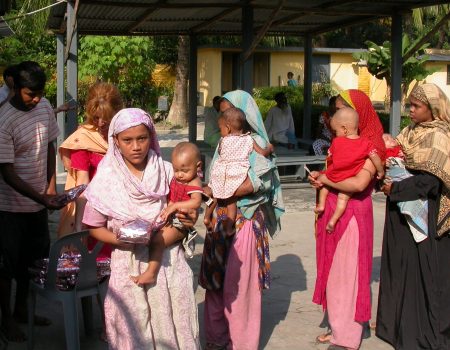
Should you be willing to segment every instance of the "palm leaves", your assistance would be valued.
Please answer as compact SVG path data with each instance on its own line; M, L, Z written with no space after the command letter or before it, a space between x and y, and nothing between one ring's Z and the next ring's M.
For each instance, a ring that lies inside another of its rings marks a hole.
M18 12L11 12L9 16L5 16L6 21L9 17L14 18L9 23L18 35L32 31L41 33L45 30L45 26L47 21L50 9L38 12L30 16L23 16L26 14L36 10L41 9L49 5L54 2L51 0L23 0L23 1Z

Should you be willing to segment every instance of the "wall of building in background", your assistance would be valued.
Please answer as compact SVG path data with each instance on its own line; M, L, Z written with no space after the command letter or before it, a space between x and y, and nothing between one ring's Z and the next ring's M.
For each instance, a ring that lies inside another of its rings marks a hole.
M215 49L199 49L197 55L197 90L199 94L199 103L203 106L211 106L213 97L217 95L222 95L222 54L221 50Z
M368 72L366 67L358 65L357 61L352 57L353 49L330 49L323 48L314 50L314 55L329 55L329 78L334 89L338 91L348 89L360 89L367 93L374 104L379 106L383 105L387 89L385 81L377 79ZM230 56L238 54L238 50L218 48L198 48L198 80L197 84L200 98L200 105L210 106L213 97L231 89L234 83L231 65L234 64ZM287 86L287 72L292 71L299 84L303 84L304 70L304 54L301 48L285 48L278 50L272 49L258 50L256 51L269 55L268 82L269 86ZM437 84L450 97L450 75L448 70L450 65L450 51L439 50L440 57L431 55L431 60L425 65L437 71L424 80ZM264 72L258 73L258 67L255 68L255 75L260 74L266 74L267 65L261 65ZM413 81L410 86L409 91L418 83ZM223 61L225 56L231 59ZM255 82L262 81L259 77ZM222 56L222 50L227 53Z

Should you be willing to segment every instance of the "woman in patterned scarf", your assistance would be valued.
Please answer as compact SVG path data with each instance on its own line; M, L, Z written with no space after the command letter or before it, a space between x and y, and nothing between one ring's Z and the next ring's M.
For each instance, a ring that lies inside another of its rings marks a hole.
M261 319L261 300L262 290L270 287L270 268L268 235L274 235L279 229L279 220L284 210L278 173L274 160L266 158L254 151L249 156L250 166L248 179L234 194L241 199L237 202L238 212L235 235L228 238L222 224L226 216L226 207L216 207L212 223L206 222L208 229L206 234L199 281L200 285L206 289L204 321L207 350L232 348L237 349L258 349ZM253 98L245 91L235 90L224 95L220 104L220 112L232 107L240 108L244 112L251 131L251 135L261 147L265 147L269 142L260 112ZM217 159L217 150L212 162Z
M410 116L413 123L401 131L396 138L404 153L406 167L414 176L398 182L391 182L387 179L382 189L387 196L387 204L381 263L381 272L376 334L397 349L450 349L450 343L450 205L450 107L449 100L439 87L433 84L424 84L415 88L410 95ZM397 202L420 199L428 200L428 238L419 243L414 240L404 216L400 211Z

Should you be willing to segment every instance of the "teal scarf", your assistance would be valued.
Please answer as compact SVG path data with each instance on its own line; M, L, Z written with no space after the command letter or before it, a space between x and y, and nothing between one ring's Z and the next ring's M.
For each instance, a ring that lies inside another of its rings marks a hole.
M276 164L275 156L272 156L268 159L253 150L249 158L250 165L249 176L255 190L253 194L242 198L238 201L237 205L246 219L251 219L258 207L262 208L269 233L272 237L280 230L280 217L285 212L281 189L280 180ZM251 137L262 147L266 147L269 141L259 109L255 101L249 93L241 90L236 90L225 94L223 97L236 107L241 109L245 113L247 121L252 129ZM218 150L217 148L210 167L212 167L218 155Z

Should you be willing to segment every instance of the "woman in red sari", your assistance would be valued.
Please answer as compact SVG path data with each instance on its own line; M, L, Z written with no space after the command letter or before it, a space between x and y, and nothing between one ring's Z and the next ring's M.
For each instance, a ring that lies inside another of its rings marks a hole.
M373 213L371 195L375 183L374 178L375 168L369 159L361 171L354 177L335 184L324 176L314 171L309 179L316 188L326 184L331 190L327 200L324 213L317 220L317 242L316 246L317 276L313 301L323 306L327 310L331 329L330 349L358 349L360 345L364 323L370 321L371 313L370 282L372 265L373 229ZM383 128L369 98L362 92L358 90L346 90L339 95L336 101L336 108L351 107L359 113L359 130L360 136L366 137L373 143L380 157L384 160L385 154L385 148L382 138ZM336 225L334 233L329 234L326 230L326 224L335 210L338 191L354 192L353 197L349 201L346 211Z

